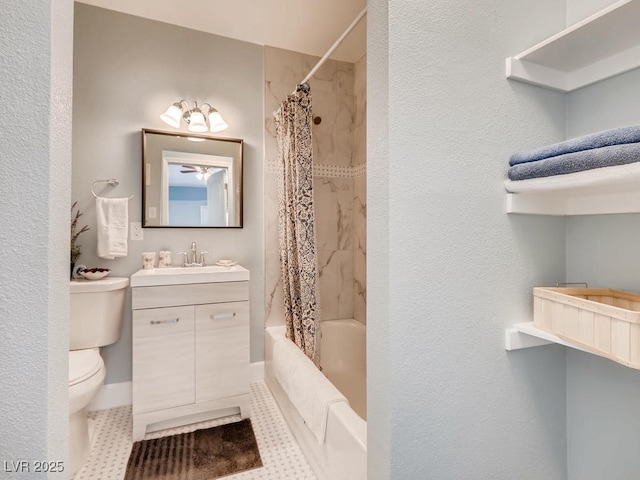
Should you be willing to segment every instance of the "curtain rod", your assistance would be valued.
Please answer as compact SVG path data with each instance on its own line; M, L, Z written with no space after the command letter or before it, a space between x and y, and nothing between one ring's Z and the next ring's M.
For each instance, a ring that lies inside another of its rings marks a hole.
M304 79L298 85L306 83L316 72L325 62L344 40L360 21L367 13L367 8L366 5L363 9L343 33L329 49L325 54L317 63ZM273 112L274 118L280 110L279 108ZM297 91L297 86L292 93L293 94Z
M318 62L309 73L299 84L303 84L307 82L317 71L325 62L344 40L347 36L367 13L367 9L366 5L359 14L336 41L329 49L325 54Z

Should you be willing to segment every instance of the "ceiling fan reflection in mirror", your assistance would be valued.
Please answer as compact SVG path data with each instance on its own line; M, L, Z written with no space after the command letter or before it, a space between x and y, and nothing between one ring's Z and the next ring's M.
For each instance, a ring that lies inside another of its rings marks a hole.
M209 177L221 169L213 167L208 166L192 165L181 165L184 170L180 170L180 173L194 173L198 179L206 181Z

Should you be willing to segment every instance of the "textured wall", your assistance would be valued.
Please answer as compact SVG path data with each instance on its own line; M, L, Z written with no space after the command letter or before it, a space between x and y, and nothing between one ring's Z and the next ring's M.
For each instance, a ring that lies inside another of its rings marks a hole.
M0 332L3 343L0 353L2 384L0 391L0 460L8 462L26 461L32 470L36 460L65 461L67 453L68 403L68 329L68 217L71 155L71 109L72 1L43 1L3 1L0 22L2 50L0 57L0 89L4 105L0 113L0 185L0 244L5 257L0 272ZM43 477L32 471L17 476Z
M362 252L355 267L357 251L363 249L355 242L365 234L365 211L356 193L362 193L362 183L365 178L366 153L363 148L364 89L366 81L361 64L358 80L359 91L355 92L355 64L328 60L318 71L310 81L313 105L313 115L322 119L321 123L313 126L314 198L319 275L320 304L322 319L353 318L356 304L363 313L366 292L361 281L365 275ZM267 166L265 178L266 284L266 325L283 324L283 303L281 291L277 217L278 213L277 158L278 153L273 113L284 99L317 63L318 58L290 51L268 47L265 51L265 122L266 128L265 147ZM359 163L354 163L356 150ZM359 184L359 191L355 192L355 184ZM354 145L357 140L360 148L356 149Z
M234 258L251 271L251 361L263 360L264 311L260 306L264 304L263 188L263 47L77 3L74 41L73 194L92 229L80 237L83 253L80 262L89 266L111 267L113 276L129 276L141 268L141 251L185 251L194 240L200 250L211 252L211 258ZM95 203L90 191L92 181L113 177L120 178L120 185L113 191L103 191L108 196L136 195L129 206L129 221L141 221L141 128L172 129L158 118L168 105L183 98L211 103L221 112L230 127L218 136L244 138L244 229L143 229L144 241L129 241L129 254L126 258L107 260L96 258ZM107 370L107 384L131 380L131 332L130 295L128 295L122 338L118 343L103 349Z
M566 0L567 8L567 26L570 26L612 4L616 3L616 0Z
M637 455L640 444L636 427L640 422L640 413L637 406L640 402L640 372L591 355L571 350L568 354L567 374L568 468L570 480L593 480L605 478L636 478L640 469L640 460ZM587 281L590 286L618 288L640 293L640 256L637 251L640 240L640 214L570 217L567 222L567 281ZM640 101L640 93L637 87L640 81L640 69L579 90L568 95L568 138L620 126L640 124L640 113L637 107Z
M381 66L385 54L371 47L385 32L373 24L368 51L370 76L389 75L388 114L378 97L385 94L369 83L370 121L388 123L388 159L378 139L369 135L368 177L369 234L368 243L368 331L377 347L388 334L390 377L369 365L370 405L378 409L373 390L388 390L390 478L417 478L566 479L565 353L559 346L507 353L504 349L504 327L531 316L531 286L565 278L564 219L506 215L503 185L509 154L528 145L558 141L565 135L565 98L560 94L504 79L504 59L565 26L565 4L554 0L538 2L495 0L482 3L412 0L389 3L387 73ZM386 425L369 424L370 478L389 478L383 461ZM388 310L377 311L373 295L387 298ZM369 5L378 9L382 0L373 0Z

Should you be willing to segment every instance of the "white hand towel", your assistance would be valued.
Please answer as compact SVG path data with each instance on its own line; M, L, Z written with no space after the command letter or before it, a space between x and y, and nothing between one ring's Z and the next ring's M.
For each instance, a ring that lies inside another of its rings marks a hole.
M109 198L97 197L96 202L97 234L97 255L102 258L109 259L113 259L117 257L125 257L128 253L128 245L127 241L128 233L128 198Z
M273 355L273 373L287 395L289 396L294 373L300 363L302 363L304 354L290 340L285 337L285 326L273 328L283 329L279 333L275 340L275 345Z
M349 403L347 399L317 368L293 342L285 337L281 337L280 342L275 348L281 352L274 351L274 366L275 374L293 405L316 438L319 444L323 444L325 439L330 404L341 402Z

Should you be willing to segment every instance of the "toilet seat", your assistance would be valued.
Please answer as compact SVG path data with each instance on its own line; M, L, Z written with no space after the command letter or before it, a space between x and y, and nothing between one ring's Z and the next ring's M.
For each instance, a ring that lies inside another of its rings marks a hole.
M101 356L100 356L98 348L94 348L90 349L69 351L69 385L70 387L78 384L92 377L102 369L104 363Z

